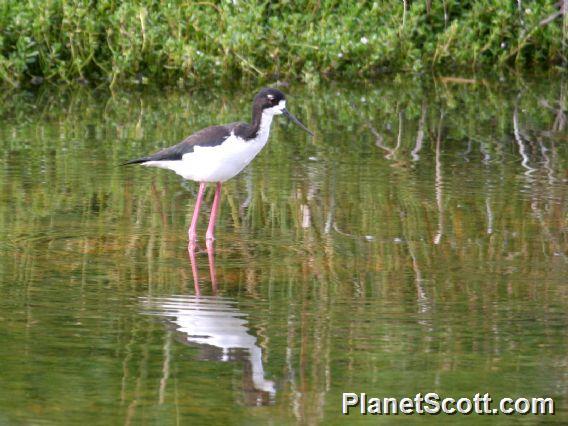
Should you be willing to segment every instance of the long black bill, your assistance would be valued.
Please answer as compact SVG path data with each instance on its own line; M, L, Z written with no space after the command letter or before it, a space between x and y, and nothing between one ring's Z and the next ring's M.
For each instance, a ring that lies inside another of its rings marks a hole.
M299 127L305 131L312 136L314 136L313 132L311 131L302 123L291 113L285 108L281 111L285 116L291 120Z

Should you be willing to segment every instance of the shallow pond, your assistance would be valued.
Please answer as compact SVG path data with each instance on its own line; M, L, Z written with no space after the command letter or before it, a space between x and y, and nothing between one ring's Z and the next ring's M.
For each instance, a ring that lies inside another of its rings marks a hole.
M224 186L214 254L201 251L191 260L187 252L187 230L198 186L164 170L116 166L123 161L171 145L204 126L249 118L254 87L223 91L147 90L115 93L80 88L3 93L0 110L0 424L267 424L341 422L342 392L365 392L370 396L399 398L429 391L456 398L489 392L492 398L549 396L556 400L556 416L458 416L469 423L568 423L568 222L568 163L567 82L549 78L512 81L475 80L380 81L357 86L286 87L289 109L317 133L313 139L279 117L268 145L247 170ZM457 416L370 417L354 414L348 420L365 423L400 421L456 422ZM213 191L208 190L198 230L202 242Z

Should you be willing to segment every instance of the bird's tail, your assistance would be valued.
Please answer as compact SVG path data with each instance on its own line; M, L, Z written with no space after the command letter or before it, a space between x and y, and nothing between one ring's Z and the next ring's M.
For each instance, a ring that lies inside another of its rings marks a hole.
M146 162L150 160L149 159L148 157L143 157L141 158L130 160L120 164L120 166L135 164L141 164Z

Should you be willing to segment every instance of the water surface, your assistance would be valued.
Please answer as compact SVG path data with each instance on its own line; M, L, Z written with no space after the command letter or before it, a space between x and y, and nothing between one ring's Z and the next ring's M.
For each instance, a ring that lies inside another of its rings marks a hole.
M215 253L198 252L193 269L187 253L187 230L198 187L165 170L116 166L122 161L171 145L204 126L248 118L255 87L213 92L146 89L112 94L83 88L4 93L0 109L0 424L290 424L341 423L341 392L398 397L433 392L456 398L489 392L493 398L553 396L558 413L553 417L459 417L471 423L568 423L568 324L567 183L568 148L566 83L557 79L503 81L481 80L466 85L439 79L399 83L388 80L354 86L287 87L289 109L317 133L313 139L281 118L274 124L270 143L249 168L224 186ZM414 417L396 418L401 421L456 422L456 417ZM212 193L208 191L199 229L202 244ZM390 422L394 419L349 416L351 422Z

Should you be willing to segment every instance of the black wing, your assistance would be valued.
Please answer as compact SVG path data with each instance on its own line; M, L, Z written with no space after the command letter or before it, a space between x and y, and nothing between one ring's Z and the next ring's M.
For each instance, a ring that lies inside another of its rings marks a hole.
M137 164L153 161L172 161L181 160L184 154L193 152L195 146L200 146L211 147L219 145L223 143L237 127L247 126L243 123L233 123L226 125L208 127L197 132L189 136L184 140L176 145L163 149L151 155L144 157L128 161L120 165Z

